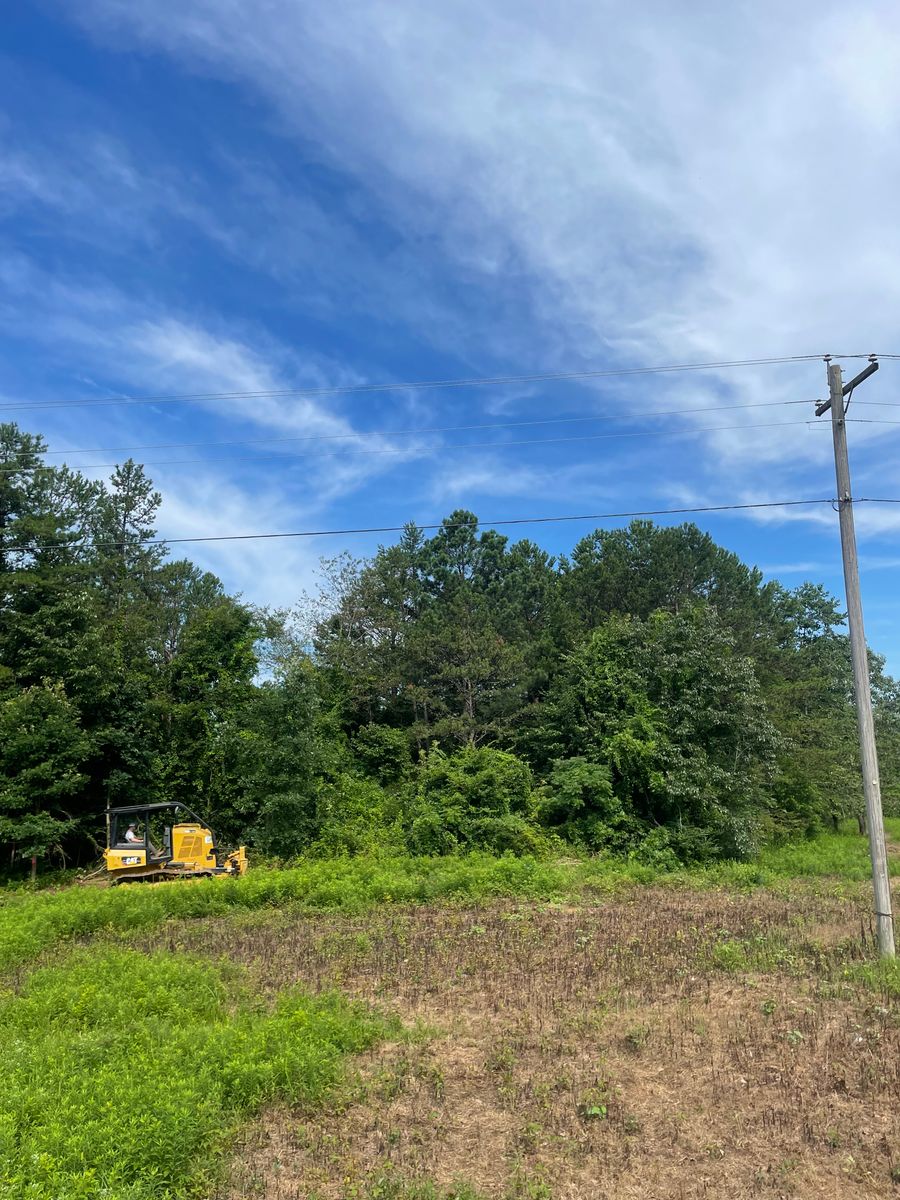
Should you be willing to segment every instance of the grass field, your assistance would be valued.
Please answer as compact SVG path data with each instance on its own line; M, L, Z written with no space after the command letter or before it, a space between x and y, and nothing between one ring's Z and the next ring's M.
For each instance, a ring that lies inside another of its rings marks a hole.
M281 872L260 870L238 881L7 894L0 905L0 1036L4 1045L4 1085L0 1090L0 1196L14 1200L160 1200L164 1197L267 1197L273 1200L573 1200L591 1197L898 1197L900 1187L900 969L878 965L873 956L864 841L848 833L768 852L759 863L664 875L624 862L488 859L309 862Z
M75 886L31 892L21 889L0 893L0 970L28 961L45 949L109 929L132 931L176 920L287 907L306 912L327 911L360 912L382 903L464 902L503 897L585 900L641 885L695 888L723 887L741 889L778 886L798 880L831 879L835 887L866 879L869 869L865 840L845 832L768 850L754 863L720 863L707 868L663 872L646 865L615 858L543 860L475 854L452 858L374 858L312 859L290 869L257 869L240 878L111 889ZM888 822L892 836L900 842L900 818ZM900 860L892 860L892 872L900 874Z

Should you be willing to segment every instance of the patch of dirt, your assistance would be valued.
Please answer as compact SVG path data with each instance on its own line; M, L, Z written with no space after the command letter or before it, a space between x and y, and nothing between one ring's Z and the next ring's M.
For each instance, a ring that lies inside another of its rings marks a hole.
M276 992L294 982L312 990L336 987L427 1027L430 1033L370 1054L330 1110L305 1113L280 1108L267 1113L238 1145L225 1198L419 1200L476 1195L494 1200L643 1200L764 1197L878 1200L900 1197L900 1012L897 1005L844 977L859 956L860 911L846 900L816 897L798 914L792 900L761 893L741 897L660 889L581 908L528 905L378 911L365 917L300 917L288 914L178 926L148 937L147 943L228 955L249 964L261 987Z

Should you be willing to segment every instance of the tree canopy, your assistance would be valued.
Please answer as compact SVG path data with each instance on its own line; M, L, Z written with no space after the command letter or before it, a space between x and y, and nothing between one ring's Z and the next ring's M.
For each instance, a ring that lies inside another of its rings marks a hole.
M528 539L512 542L463 509L450 514L431 538L414 526L362 562L345 555L322 563L320 594L302 597L293 613L262 610L228 594L219 579L153 542L160 496L141 466L129 459L101 483L45 461L43 439L3 423L0 441L0 848L9 866L28 858L85 863L96 857L107 804L179 799L204 814L224 840L244 840L268 856L399 848L431 854L472 848L537 852L565 843L590 851L669 856L673 860L750 855L765 840L802 835L861 810L848 646L836 600L814 582L789 590L764 577L691 523L663 528L646 520L588 534L558 561ZM900 805L900 689L873 654L871 667L886 803Z

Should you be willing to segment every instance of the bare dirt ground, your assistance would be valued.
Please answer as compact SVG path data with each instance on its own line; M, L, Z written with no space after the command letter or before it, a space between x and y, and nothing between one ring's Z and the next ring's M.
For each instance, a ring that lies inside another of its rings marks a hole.
M415 1200L484 1197L494 1200L560 1200L777 1197L868 1198L900 1197L900 1008L855 978L863 919L856 904L839 898L683 892L641 890L588 908L509 903L486 907L385 910L359 917L309 917L278 913L171 928L147 942L229 956L250 965L262 987L275 993L295 982L311 990L335 987L424 1027L413 1038L370 1054L328 1112L269 1111L237 1146L227 1198Z

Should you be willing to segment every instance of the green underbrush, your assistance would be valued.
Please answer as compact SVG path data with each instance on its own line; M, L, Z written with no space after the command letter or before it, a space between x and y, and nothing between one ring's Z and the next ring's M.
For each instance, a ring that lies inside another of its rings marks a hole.
M315 911L358 912L383 903L415 904L454 901L462 903L503 897L542 900L586 900L632 886L654 884L670 886L746 889L761 886L789 886L791 880L827 880L835 886L855 886L869 875L867 842L856 834L842 832L769 849L752 863L729 862L674 870L617 857L549 859L481 854L438 857L389 857L367 856L304 860L283 869L258 867L240 878L152 885L132 885L111 889L77 887L51 893L7 893L0 907L0 970L28 961L58 943L113 930L125 932L149 928L171 919L189 919L286 906ZM892 836L900 832L900 821L890 822ZM891 866L896 874L900 865L895 858Z
M815 978L835 995L847 995L847 988L861 987L882 997L886 1003L900 999L900 960L863 960L866 951L856 939L827 946L790 938L786 935L769 934L745 938L724 937L710 945L705 961L707 966L721 971L745 975L785 975Z
M780 878L802 878L834 876L847 881L862 881L871 878L868 839L856 832L855 823L851 832L850 823L845 823L840 832L823 835L815 838L790 842L763 851L758 860L760 868ZM900 818L886 818L885 826L888 839L900 843ZM900 861L895 854L891 866L891 874L900 875Z
M0 1038L4 1046L4 1078L0 1096L0 1194L8 1200L144 1200L210 1196L230 1140L240 1123L273 1098L301 1104L320 1102L339 1079L344 1056L363 1050L389 1031L385 1021L335 996L284 995L271 1012L252 996L236 968L210 965L177 955L143 955L131 950L99 948L75 953L61 965L35 971L18 994L0 995Z

